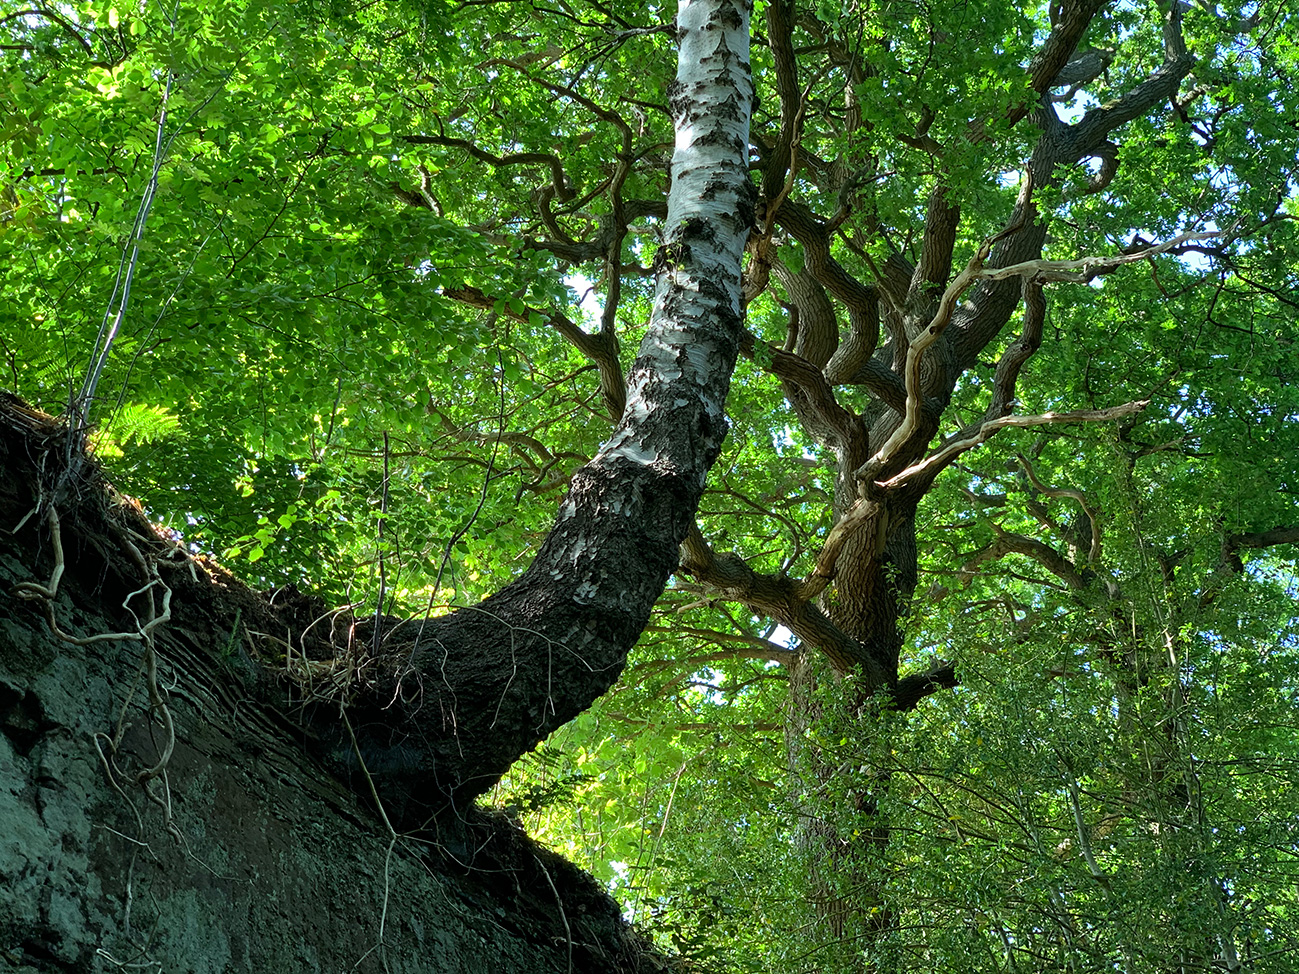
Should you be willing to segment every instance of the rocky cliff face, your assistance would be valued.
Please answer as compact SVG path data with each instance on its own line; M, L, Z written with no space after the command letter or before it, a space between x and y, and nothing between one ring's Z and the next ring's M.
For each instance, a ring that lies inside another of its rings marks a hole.
M62 432L49 418L0 401L0 735L0 966L12 971L327 972L629 972L665 969L622 922L617 906L585 873L532 843L513 823L487 813L449 814L415 835L393 836L358 781L356 795L314 758L310 733L297 724L285 685L250 655L249 634L277 621L267 601L156 537L133 505L108 494L92 468L59 484ZM156 676L151 680L146 641L138 638L150 615L163 620L152 630ZM61 552L65 569L51 601L26 582L48 587ZM56 545L47 509L52 499L59 513ZM114 632L137 637L83 641ZM159 582L140 594L151 572Z

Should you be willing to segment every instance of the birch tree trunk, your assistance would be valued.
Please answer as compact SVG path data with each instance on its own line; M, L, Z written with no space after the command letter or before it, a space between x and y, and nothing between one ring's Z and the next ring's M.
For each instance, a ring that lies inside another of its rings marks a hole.
M576 474L552 529L524 576L484 602L446 617L405 623L385 636L378 677L348 709L350 732L334 707L321 707L315 722L334 758L354 774L369 773L390 818L414 826L440 807L469 800L492 786L515 759L589 706L614 683L678 560L678 549L692 523L707 475L727 433L724 405L742 331L741 258L754 218L754 191L747 175L748 130L753 93L749 62L749 4L744 0L681 0L678 13L679 68L668 94L677 129L667 221L659 254L656 298L649 327L628 377L627 406L612 436L593 460Z

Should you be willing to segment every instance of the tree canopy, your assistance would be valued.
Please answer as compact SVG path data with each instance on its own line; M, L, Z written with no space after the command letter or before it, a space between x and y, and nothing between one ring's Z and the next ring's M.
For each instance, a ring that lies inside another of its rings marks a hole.
M1299 248L1295 247L1298 67L1294 5L1068 0L1014 8L989 4L765 2L753 10L749 155L753 200L728 426L692 524L675 558L628 541L627 560L662 558L673 574L615 689L512 769L490 797L619 891L627 910L704 970L1293 970L1296 950L1295 774L1299 772L1294 543L1299 540ZM0 351L5 385L58 412L72 402L93 423L89 446L122 487L193 551L206 551L259 587L297 585L355 613L441 620L518 580L543 544L574 476L638 415L635 354L662 278L690 262L680 241L710 238L693 217L669 219L674 130L689 98L679 79L675 11L657 5L234 0L220 4L35 3L0 15L6 108L0 127ZM666 424L696 445L701 476L721 428L684 417ZM730 374L725 352L682 345L706 367ZM670 532L637 513L661 549Z

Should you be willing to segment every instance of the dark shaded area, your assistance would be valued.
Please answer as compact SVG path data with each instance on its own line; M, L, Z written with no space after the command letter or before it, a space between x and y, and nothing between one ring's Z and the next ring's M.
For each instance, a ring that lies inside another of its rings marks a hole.
M375 807L364 775L354 770L347 785L320 758L347 737L311 731L338 717L339 634L356 646L374 624L331 616L308 594L290 589L265 597L157 535L134 503L111 492L92 463L63 479L65 430L50 418L6 396L0 399L0 667L0 961L14 971L107 971L125 964L176 971L629 972L668 969L623 922L618 906L589 875L529 839L515 821L471 807L441 810L420 829L393 838ZM64 572L49 608L60 630L77 640L107 633L138 633L143 610L140 553L170 591L170 617L153 631L162 706L151 703L139 638L74 644L52 633L44 599L16 596L15 584L48 582L57 557L46 514L37 504L57 493Z

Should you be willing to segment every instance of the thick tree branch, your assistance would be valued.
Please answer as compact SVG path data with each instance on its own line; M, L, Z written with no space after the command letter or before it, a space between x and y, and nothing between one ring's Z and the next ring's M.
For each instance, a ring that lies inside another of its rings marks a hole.
M1076 48L1095 15L1105 6L1108 0L1080 0L1073 2L1066 1L1059 6L1058 14L1053 19L1052 31L1029 66L1030 87L1040 95L1045 94L1068 63L1073 59ZM1009 121L1013 124L1028 115L1033 110L1033 103L1023 103L1009 112Z
M43 7L20 10L6 15L0 19L0 25L17 18L29 16L39 16L55 23L82 46L86 53L96 65L101 65L105 62L95 62L93 47L83 34L68 21L50 9Z
M851 333L856 337L858 349L854 354L872 355L878 343L879 329L878 299L875 289L863 284L847 272L831 255L829 244L829 228L813 212L801 203L786 198L775 218L777 223L790 232L804 248L805 265L815 279L846 306L849 312Z
M828 445L841 452L863 450L867 442L867 431L859 416L838 403L833 389L822 372L811 363L797 355L762 343L760 353L758 339L746 330L741 341L741 354L752 360L763 362L765 368L789 387L787 391L809 432L829 439Z
M1089 49L1078 54L1052 79L1051 88L1067 87L1071 90L1063 96L1054 96L1053 101L1070 101L1077 91L1104 73L1114 59L1116 51L1110 49Z
M365 774L396 824L415 828L446 805L461 805L492 786L518 756L590 706L615 681L677 562L706 481L726 434L725 404L742 328L740 260L753 225L754 196L747 168L748 127L753 90L748 64L748 0L683 0L678 10L678 72L671 93L677 134L666 232L653 314L627 381L626 406L612 435L592 461L576 473L553 526L524 575L486 600L448 615L401 624L415 639L385 641L388 651L348 710L353 735L340 730L336 705L322 709L313 721L324 751L353 775ZM550 315L551 325L579 340L590 339L561 317ZM486 296L466 289L453 296L481 306Z
M882 549L888 519L879 502L866 498L858 498L836 522L828 534L817 559L814 569L800 585L798 591L801 597L809 599L819 596L836 576L838 561L849 541L855 535L873 525L875 542L871 547L872 554L878 554Z
M785 575L767 575L755 572L739 557L731 554L716 555L695 527L683 544L679 573L688 574L724 599L739 602L751 610L772 619L790 630L804 646L817 648L824 652L839 672L859 672L868 695L890 683L887 671L866 648L841 630L811 600L825 585L795 584ZM954 663L940 661L927 671L906 676L892 685L892 703L897 710L910 711L923 699L936 691L958 685ZM798 653L787 650L780 656L769 655L772 650L760 646L741 655L775 659L788 665ZM853 528L849 525L840 535L846 538ZM749 642L748 637L734 637L732 641Z
M871 690L889 684L889 675L884 666L862 645L839 629L814 602L804 597L800 586L787 576L757 573L738 556L728 553L716 554L695 526L682 544L678 572L689 576L706 585L722 599L738 602L786 627L804 644L822 650L840 672L858 671Z
M1190 73L1195 61L1183 52L1180 56L1161 65L1149 78L1115 101L1089 111L1070 128L1073 142L1080 158L1090 154L1105 142L1107 136L1117 128L1143 115L1156 105L1166 101L1175 95L1182 81Z
M797 77L797 68L793 43L795 4L792 0L772 0L767 5L767 40L775 70L780 108L780 129L775 145L766 160L760 193L769 210L765 218L769 226L776 207L772 205L778 196L787 195L784 191L787 175L792 169L794 148L798 141L802 114L802 102Z
M831 386L842 384L862 385L900 413L905 405L905 390L898 375L871 357L871 351L878 339L878 315L850 315L850 329L841 343L835 309L823 286L806 267L795 273L778 260L771 263L791 302L791 342L787 342L786 351L792 351L823 371L825 379Z
M907 393L904 418L889 438L854 475L860 480L871 483L907 448L908 442L921 430L921 414L924 407L921 366L925 352L940 338L950 321L960 296L984 274L983 265L998 242L1017 233L1029 218L1033 180L1031 168L1020 193L1016 217L1000 232L984 241L958 276L945 290L928 326L911 340L907 352L903 376Z
M896 413L900 414L904 413L906 404L906 391L900 376L886 365L872 357L861 365L856 373L842 379L842 383L863 386Z
M791 320L790 338L786 350L796 354L818 369L823 369L836 351L839 343L838 324L834 306L823 287L805 267L796 272L791 271L781 260L772 260L771 266L785 291L796 320Z
M1045 295L1041 284L1027 279L1023 284L1024 324L1020 336L1007 348L998 361L994 374L992 399L985 413L984 421L996 420L1010 414L1015 401L1018 377L1024 365L1036 352L1041 344L1046 312Z
M997 539L967 559L959 574L967 579L973 576L975 570L979 565L1002 558L1009 554L1020 554L1033 560L1064 582L1067 587L1074 591L1081 591L1087 587L1087 578L1073 563L1045 543L1019 534L1007 532L995 524L991 524Z
M1118 172L1118 146L1105 139L1094 150L1090 152L1089 157L1100 162L1099 169L1088 178L1088 193L1098 193L1108 187Z
M979 434L983 426L1005 418L1014 406L1017 380L1024 364L1040 348L1046 308L1042 285L1026 280L1023 289L1025 310L1023 327L1020 337L1009 346L998 361L994 375L992 398L980 423L962 430L949 439L945 445L961 442L969 442L971 447L980 444ZM948 453L941 461L936 454L923 461L929 465L919 469L920 464L910 468L915 476L923 472L924 477L914 481L917 485L926 489L943 469L960 456L962 451ZM901 474L891 480L901 483Z
M863 315L850 314L849 330L824 369L826 379L832 384L848 383L864 385L899 411L903 408L904 390L897 376L872 358L879 340L880 323L877 301L874 313Z
M915 269L908 295L908 304L923 300L929 291L936 291L944 286L951 274L952 260L960 218L960 208L948 201L948 189L940 183L931 192L927 206L920 260Z
M1228 534L1223 540L1221 560L1232 567L1234 571L1243 571L1244 567L1238 553L1242 549L1251 549L1260 550L1283 544L1299 544L1299 526L1284 526L1261 532L1234 534Z
M920 673L910 674L900 679L892 694L893 704L897 710L905 712L913 710L923 699L943 689L950 689L960 685L953 662L943 660L937 662L928 670Z

